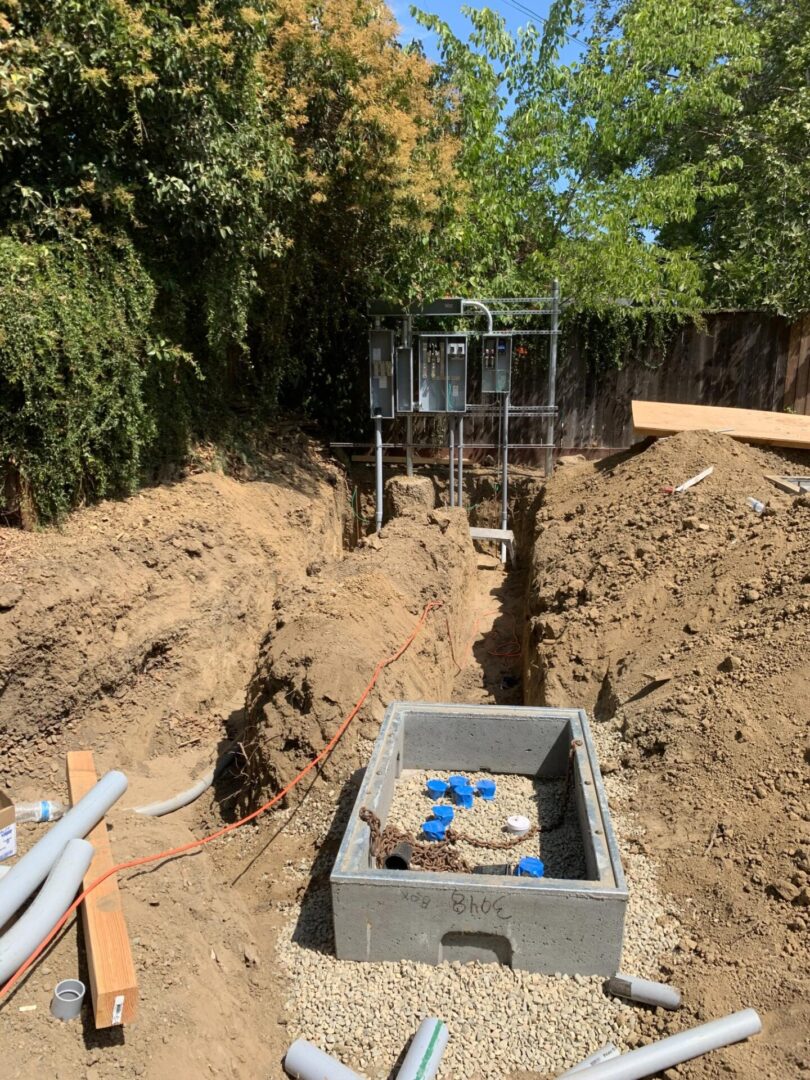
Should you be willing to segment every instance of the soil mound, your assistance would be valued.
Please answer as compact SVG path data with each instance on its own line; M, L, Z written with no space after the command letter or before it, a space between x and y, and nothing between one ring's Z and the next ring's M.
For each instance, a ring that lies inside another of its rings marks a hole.
M431 600L443 601L407 653L381 677L356 720L324 767L327 774L347 775L365 763L386 707L393 700L440 700L449 698L455 667L451 657L458 655L466 628L465 613L475 575L474 554L465 510L456 509L396 519L347 559L317 571L304 586L287 589L276 601L276 624L265 639L247 697L247 728L243 739L252 781L262 789L277 790L320 751L339 725L348 704L357 701L377 661L393 652L410 633L424 605Z
M673 981L685 987L685 998L708 1017L751 1004L766 1014L766 1035L733 1059L735 1076L798 1076L807 1063L800 1032L808 1027L806 952L810 916L810 814L807 801L808 730L806 708L810 685L810 497L784 494L763 477L765 473L810 474L810 459L743 445L722 434L691 432L654 442L649 448L600 463L561 469L548 486L539 516L529 601L527 676L529 701L584 706L621 735L621 754L604 771L630 770L638 792L636 810L647 828L648 850L661 865L663 884L679 903L688 931L672 959ZM711 465L712 475L682 495L660 490L681 483ZM720 1060L690 1064L689 1077L715 1077ZM761 516L745 503L749 495L767 504Z

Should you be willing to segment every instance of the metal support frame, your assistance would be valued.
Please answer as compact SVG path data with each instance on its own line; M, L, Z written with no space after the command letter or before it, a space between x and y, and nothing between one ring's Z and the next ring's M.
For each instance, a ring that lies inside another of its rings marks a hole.
M560 301L559 281L554 279L550 297L519 297L452 301L458 304L462 315L476 311L482 312L486 318L488 335L494 333L494 316L506 318L547 316L551 321L548 329L525 329L514 331L519 334L549 336L548 405L512 407L509 394L504 394L502 406L468 405L468 412L479 415L498 415L500 429L498 439L499 463L501 470L501 528L508 529L508 488L509 414L541 417L545 425L545 437L542 443L514 444L545 449L545 472L547 477L552 475L554 465L556 402L556 384L558 349ZM464 414L448 417L449 485L450 506L463 506ZM415 314L427 317L453 314L451 301L426 306L423 310L409 309L386 313L386 317L396 314L401 318L402 345L410 347L412 342L412 319ZM383 451L381 419L375 418L376 526L378 533L382 527L383 509ZM413 477L413 420L410 412L406 417L406 473ZM501 546L501 561L506 562L506 546ZM374 323L378 328L381 324L380 315L375 315ZM472 443L472 447L489 447L489 444Z

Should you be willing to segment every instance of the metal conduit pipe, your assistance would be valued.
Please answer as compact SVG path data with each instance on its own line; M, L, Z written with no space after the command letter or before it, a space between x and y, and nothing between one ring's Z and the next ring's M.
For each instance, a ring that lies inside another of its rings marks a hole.
M73 900L94 856L94 846L84 839L73 838L67 842L53 866L45 883L26 911L0 939L0 984L4 983L20 966L53 928Z
M454 417L448 417L448 439L449 461L449 504L452 509L455 504L455 428L456 421Z
M214 782L230 763L233 757L234 751L229 749L220 759L216 766L210 770L193 785L185 790L168 799L154 802L133 808L134 812L144 816L160 817L173 812L186 806L201 796Z
M761 1020L755 1009L746 1009L632 1051L617 1058L594 1065L584 1071L583 1076L590 1080L640 1080L711 1051L745 1039L760 1032L762 1028Z
M9 920L44 880L71 840L84 837L102 818L127 789L128 781L123 773L114 770L105 774L91 790L52 827L12 868L4 878L0 890L0 929Z
M457 442L458 456L458 495L457 502L459 507L463 507L463 464L464 442L464 415L458 417L458 438Z

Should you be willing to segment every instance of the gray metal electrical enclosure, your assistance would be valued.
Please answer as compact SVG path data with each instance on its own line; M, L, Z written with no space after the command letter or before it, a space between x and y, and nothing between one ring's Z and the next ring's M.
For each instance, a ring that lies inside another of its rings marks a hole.
M370 405L372 418L382 418L389 419L395 417L394 364L394 346L395 336L393 331L382 329L372 329L369 334L370 392Z
M414 406L413 381L413 355L411 346L399 346L396 351L396 413L412 413Z
M466 396L468 340L468 334L433 334L418 336L418 408L421 413L465 413L467 406Z
M485 335L482 340L482 380L481 385L483 393L509 394L511 389L512 337L506 334Z

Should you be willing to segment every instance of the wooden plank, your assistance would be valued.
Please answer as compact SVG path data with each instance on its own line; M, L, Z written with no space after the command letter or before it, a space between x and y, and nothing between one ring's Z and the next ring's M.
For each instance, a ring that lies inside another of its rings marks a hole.
M802 490L798 484L792 482L786 478L775 474L763 474L766 479L785 492L796 495L801 494Z
M96 1029L131 1023L136 1015L139 992L129 939L116 875L112 875L82 902L81 909ZM98 781L91 750L67 753L67 777L71 803L75 805ZM115 864L104 819L86 837L94 845L95 854L83 883L84 888Z
M632 405L633 424L636 436L665 436L688 430L724 431L736 439L781 446L810 449L810 416L805 416L756 410L633 400Z

